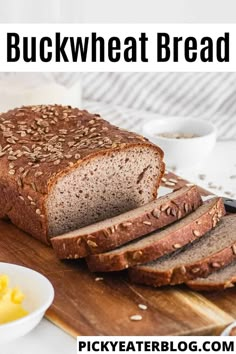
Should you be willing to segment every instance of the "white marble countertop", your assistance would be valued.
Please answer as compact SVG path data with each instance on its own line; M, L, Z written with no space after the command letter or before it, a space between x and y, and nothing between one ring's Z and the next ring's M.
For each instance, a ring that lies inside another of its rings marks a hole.
M236 141L228 141L226 142L218 142L211 156L200 166L194 169L178 171L176 172L185 178L210 190L216 194L228 196L236 198ZM0 354L42 354L74 354L76 351L76 340L71 337L45 319L44 319L36 329L26 336L13 342L1 346Z

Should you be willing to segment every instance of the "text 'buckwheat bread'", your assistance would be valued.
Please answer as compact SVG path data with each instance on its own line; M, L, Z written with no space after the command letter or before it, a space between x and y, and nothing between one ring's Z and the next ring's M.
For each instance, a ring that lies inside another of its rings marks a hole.
M143 206L120 215L80 229L58 237L52 238L52 244L58 257L62 259L68 259L85 257L90 254L101 253L113 249L130 241L167 225L183 217L200 206L202 202L200 194L196 186L184 187L177 191L155 200Z
M105 121L98 115L67 106L41 106L24 107L7 112L0 115L0 218L8 218L16 225L42 241L49 242L50 237L64 233L119 214L145 204L155 199L157 190L164 171L163 156L162 150L139 135L122 130Z
M211 274L206 278L198 278L194 280L187 282L187 285L191 288L195 290L201 291L205 291L224 290L224 289L234 287L234 286L236 282L236 262L233 262L233 263L222 269ZM235 247L234 251L236 254L236 244ZM236 227L236 222L235 223L235 229ZM236 217L235 220L236 221Z
M179 284L200 277L205 277L217 269L218 269L231 263L236 257L235 252L234 254L236 239L236 229L231 230L235 222L231 217L225 217L217 227L195 242L187 246L182 250L176 252L171 255L163 257L155 261L142 265L131 268L129 272L131 279L135 282L156 286L171 285ZM212 215L213 219L212 226L216 226L216 222L221 218L224 213L224 208L222 200L220 198L219 203L218 212Z
M169 254L191 242L203 236L207 232L212 229L212 215L218 213L219 205L219 198L215 198L206 202L195 211L181 220L166 228L135 241L129 243L119 248L112 251L100 254L88 256L87 261L90 270L96 272L118 271L138 264L142 264L159 258L167 254Z

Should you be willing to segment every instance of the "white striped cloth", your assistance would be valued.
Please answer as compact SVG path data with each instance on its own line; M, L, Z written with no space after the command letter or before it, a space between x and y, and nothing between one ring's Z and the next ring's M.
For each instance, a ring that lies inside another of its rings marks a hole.
M83 97L84 107L91 111L96 111L115 124L122 127L139 132L143 122L149 119L157 118L160 116L179 116L201 118L209 120L217 126L218 130L218 137L225 140L236 139L236 73L119 73L109 72L107 73L84 73L81 75L77 73L1 73L0 78L7 76L15 77L16 75L22 79L22 81L26 80L33 85L37 85L42 82L56 82L69 87L82 77L83 89Z
M143 121L160 116L179 116L200 118L209 120L217 126L218 130L218 137L221 139L236 139L236 73L112 73L83 73L83 96L85 100L84 104L90 111L97 111L101 113L103 117L118 125L132 130L139 131Z

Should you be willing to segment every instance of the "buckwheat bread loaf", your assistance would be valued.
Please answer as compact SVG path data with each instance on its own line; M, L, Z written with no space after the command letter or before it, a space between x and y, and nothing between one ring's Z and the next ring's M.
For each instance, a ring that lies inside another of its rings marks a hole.
M140 264L146 263L159 258L165 255L169 254L201 237L207 232L212 229L212 215L218 212L219 204L219 198L215 198L206 202L196 210L181 220L176 222L172 225L127 244L114 250L100 254L91 255L86 258L89 269L94 272L101 272L116 271L131 267ZM194 208L190 207L192 211Z
M67 106L51 105L53 106L31 106L19 108L0 115L0 217L10 219L14 224L42 241L49 243L51 237L85 226L100 220L105 219L148 203L156 198L157 190L164 171L163 156L162 150L139 135L122 130L108 123L98 115Z
M225 217L217 227L198 240L178 251L168 256L165 256L152 262L143 265L139 265L132 268L129 271L131 279L135 282L156 286L171 285L179 284L200 277L207 277L210 273L231 263L236 257L235 251L236 237L236 231L229 232L235 224L235 222L232 217ZM218 212L212 215L214 219L212 226L215 226L224 213L223 203L219 205Z
M155 230L163 227L183 217L200 206L202 202L200 194L196 186L184 187L163 197L157 199L143 206L117 216L68 233L51 239L56 255L62 259L72 259L84 257L90 254L101 253L116 248L121 245L139 237L147 234Z
M234 287L234 286L236 282L236 262L233 262L233 263L224 268L212 273L206 278L198 278L194 280L187 282L187 285L191 288L195 290L201 291L205 291L224 290L224 289ZM236 244L235 246L235 254L236 252Z

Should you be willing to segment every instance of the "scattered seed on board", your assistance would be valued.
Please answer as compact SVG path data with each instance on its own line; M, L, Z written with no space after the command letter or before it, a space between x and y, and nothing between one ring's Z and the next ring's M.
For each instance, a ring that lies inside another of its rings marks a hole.
M234 194L230 193L232 192L226 191L223 193L228 196L232 196Z
M104 279L103 277L96 277L95 280L96 282L101 281L105 280Z
M133 321L138 321L142 320L142 316L140 315L132 315L131 317L130 315L130 320Z
M206 176L205 174L199 174L199 179L201 180L205 180Z
M138 306L140 309L145 311L146 309L147 311L147 306L143 304L138 304Z

